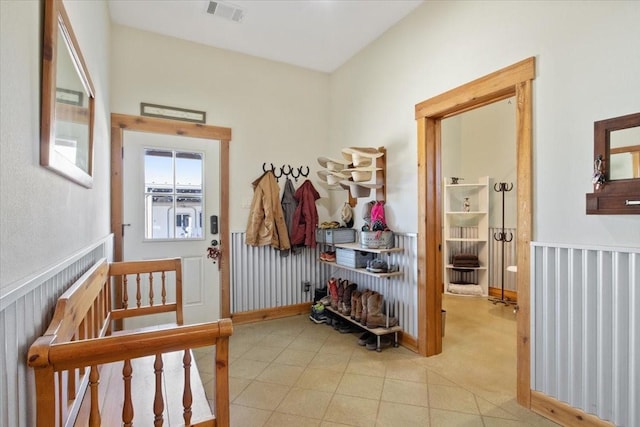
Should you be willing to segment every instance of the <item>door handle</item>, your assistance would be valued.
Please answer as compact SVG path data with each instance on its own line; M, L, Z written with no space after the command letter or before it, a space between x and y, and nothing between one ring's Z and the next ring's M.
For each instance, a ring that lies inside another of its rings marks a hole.
M129 223L125 224L122 224L121 227L121 235L124 236L124 231L125 227L131 226L131 224Z

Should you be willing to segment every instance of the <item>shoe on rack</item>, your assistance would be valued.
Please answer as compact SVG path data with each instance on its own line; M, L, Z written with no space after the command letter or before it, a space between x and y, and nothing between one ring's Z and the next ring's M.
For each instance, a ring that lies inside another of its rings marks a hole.
M357 289L357 284L351 283L347 280L344 281L345 286L343 294L342 305L342 315L351 317L352 305L352 295L355 289Z
M310 319L316 323L326 323L327 321L327 315L326 317L324 305L323 305L319 303L312 306L311 309Z
M336 221L324 221L326 222L322 222L318 227L318 228L323 229L335 229L340 227L340 223Z
M357 341L357 344L361 346L365 346L370 339L375 339L375 335L369 332L364 332L364 333L360 335Z
M352 319L357 322L361 323L363 305L362 302L362 297L364 293L369 292L371 292L367 289L365 289L365 290L361 292L357 292L357 298L355 302L355 317Z
M328 281L327 285L331 299L331 301L330 305L333 310L337 310L338 306L338 283L336 279L332 277Z
M336 255L335 251L326 251L328 252L324 252L325 259L323 259L327 262L336 262Z
M344 312L343 311L343 302L345 287L348 283L348 280L343 280L339 278L338 277L337 294L338 297L337 302L337 311L340 313Z
M327 317L323 314L324 315L319 315L311 314L309 317L311 321L312 321L317 324L327 323Z
M371 329L380 327L384 328L396 326L398 323L398 319L394 317L389 317L382 313L383 305L383 295L379 294L375 294L368 298L367 307L367 315L366 326Z
M343 323L338 329L339 332L343 334L351 333L353 332L357 332L358 330L355 326L350 323L346 322L347 323Z
M366 270L370 272L377 273L386 273L388 270L388 266L387 262L381 259L377 258L375 259L367 261L367 265Z
M351 295L351 310L349 314L349 315L352 320L356 320L356 316L358 304L360 303L361 292L356 290L358 288L354 288Z
M324 306L330 306L331 304L331 298L328 294L327 296L322 297L318 302Z
M373 291L366 291L362 293L361 298L361 302L362 308L361 313L360 322L363 326L367 326L368 306L368 301L370 297L377 294L377 292ZM356 316L357 318L357 313Z
M387 348L385 347L389 347L392 345L392 341L389 337L385 336L380 336L380 349ZM368 340L365 347L369 350L377 350L377 338L374 334L374 336L373 340L369 341Z

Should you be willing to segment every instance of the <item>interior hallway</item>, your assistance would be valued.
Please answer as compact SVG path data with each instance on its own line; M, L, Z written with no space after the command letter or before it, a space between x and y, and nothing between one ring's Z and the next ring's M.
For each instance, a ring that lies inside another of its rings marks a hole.
M301 316L236 326L230 341L230 377L231 425L236 427L271 426L465 426L550 426L555 424L519 406L515 401L516 367L516 323L512 307L495 306L483 298L455 297L443 295L443 306L447 311L443 354L428 358L421 357L402 347L384 349L380 354L355 344L360 333L342 334L327 325L313 323L305 316ZM200 350L195 356L210 400L213 388L213 357Z

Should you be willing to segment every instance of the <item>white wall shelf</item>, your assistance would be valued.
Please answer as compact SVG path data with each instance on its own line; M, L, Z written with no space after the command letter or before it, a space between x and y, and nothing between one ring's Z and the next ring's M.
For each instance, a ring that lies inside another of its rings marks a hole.
M449 285L464 281L475 283L468 288L458 286L455 295L465 295L459 289L468 289L470 293L477 295L478 287L482 296L488 296L488 237L489 199L489 177L480 177L476 183L450 184L446 177L443 181L444 185L443 200L444 213L443 236L444 289L446 293L454 293L449 291ZM480 266L475 268L459 267L453 267L453 256L461 253L474 254L478 256ZM464 211L465 198L469 199L469 211Z

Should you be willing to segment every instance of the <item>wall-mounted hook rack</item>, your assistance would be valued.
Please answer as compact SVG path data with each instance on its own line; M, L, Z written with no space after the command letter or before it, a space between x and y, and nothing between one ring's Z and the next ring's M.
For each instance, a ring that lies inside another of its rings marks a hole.
M283 177L293 177L297 183L299 177L308 177L310 170L308 166L302 166L295 168L288 164L284 165L284 163L280 168L276 168L273 163L269 163L271 168L267 167L266 161L262 166L263 172L271 171L274 175L277 181L279 182L279 178ZM306 172L302 171L306 168ZM279 170L279 173L276 171Z

